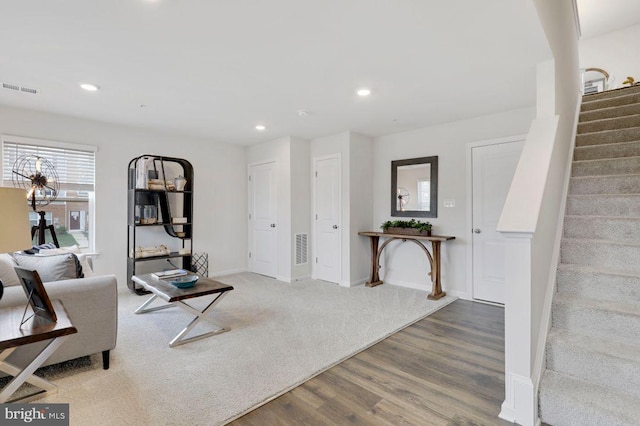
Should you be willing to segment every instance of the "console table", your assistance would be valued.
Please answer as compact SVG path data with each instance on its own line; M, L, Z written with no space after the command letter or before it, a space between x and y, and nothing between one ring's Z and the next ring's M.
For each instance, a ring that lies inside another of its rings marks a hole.
M51 355L64 341L70 335L78 332L72 324L60 300L53 300L52 305L57 316L57 322L51 322L36 315L21 326L20 322L24 311L24 306L8 307L0 310L0 370L14 377L0 392L0 404L10 402L27 402L43 396L47 391L56 391L56 386L52 383L33 374ZM51 341L22 369L6 361L7 357L20 346L47 340ZM11 399L12 396L25 381L41 389L39 392L21 398Z
M434 236L412 235L377 232L359 232L360 235L369 237L371 250L371 272L370 279L365 286L373 287L384 283L379 277L380 257L382 252L387 245L394 240L411 241L423 249L427 257L431 270L432 292L428 295L428 299L436 300L445 296L446 292L442 291L440 275L441 267L441 242L455 239L455 237L449 236ZM432 249L432 255L421 241L431 241ZM378 248L380 237L388 238Z

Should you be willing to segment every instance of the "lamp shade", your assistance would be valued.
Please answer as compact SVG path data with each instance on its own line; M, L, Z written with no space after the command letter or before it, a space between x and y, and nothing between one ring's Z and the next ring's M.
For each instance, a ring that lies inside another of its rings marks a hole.
M30 233L29 213L27 201L27 195L24 189L0 187L0 253L4 253L27 249L31 248L32 244Z

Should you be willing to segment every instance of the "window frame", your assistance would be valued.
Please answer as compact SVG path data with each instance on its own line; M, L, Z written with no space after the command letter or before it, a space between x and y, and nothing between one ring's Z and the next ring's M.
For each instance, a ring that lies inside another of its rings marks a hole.
M95 219L96 215L96 182L95 180L98 146L81 144L42 139L2 134L0 138L1 159L0 164L0 186L4 186L4 158L5 144L9 143L13 144L37 146L48 148L53 148L89 152L94 153L94 169L93 190L89 192L88 202L89 204L89 212L87 219L89 222L89 246L81 249L82 252L88 254L95 254L96 240L96 223Z

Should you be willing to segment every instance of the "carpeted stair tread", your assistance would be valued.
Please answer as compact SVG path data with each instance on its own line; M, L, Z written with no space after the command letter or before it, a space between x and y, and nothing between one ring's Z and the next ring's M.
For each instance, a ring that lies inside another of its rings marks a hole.
M574 215L601 215L622 217L631 216L640 216L640 192L633 194L572 194L567 197L567 214Z
M608 387L640 397L640 346L624 344L605 338L584 335L560 329L552 329L548 335L547 356L547 368L557 372L569 375L589 382Z
M573 161L571 175L575 177L586 176L599 176L622 175L627 175L640 174L640 156L631 156L633 157L628 157L608 159L594 159Z
M578 134L590 133L595 132L608 130L612 130L616 131L625 128L632 128L640 126L640 114L630 115L610 118L606 118L580 123L578 125Z
M596 120L617 117L636 114L640 114L640 103L636 102L631 104L610 107L581 112L579 116L579 123L588 122Z
M570 178L569 191L569 195L600 194L636 194L640 189L640 174L632 174L628 175L592 176L575 176Z
M564 225L564 236L568 238L582 238L608 240L615 240L621 242L631 242L640 241L640 217L629 216L625 217L593 216L566 215Z
M593 94L583 95L582 99L583 103L605 99L610 99L631 94L640 93L640 85L637 86L623 87L611 90L609 90Z
M576 161L591 160L613 158L619 158L640 156L640 141L633 141L631 142L623 142L612 144L608 144L584 146L575 148L573 160Z
M603 300L581 297L564 293L557 293L554 298L552 312L552 324L554 328L567 330L585 335L610 339L624 344L637 345L640 340L640 303Z
M640 102L640 93L634 93L624 92L618 96L609 98L592 100L588 100L587 98L583 98L583 101L581 105L581 112L586 112L614 107L627 105Z
M628 142L640 140L640 127L634 127L630 128L627 128L615 130L607 130L576 134L576 147L584 146L606 144L613 144L623 142Z
M601 426L637 426L640 418L640 398L621 392L617 392L610 388L596 385L547 369L542 379L539 399L540 411L540 417L543 422L556 426L578 425Z
M561 242L561 263L570 264L588 265L616 270L626 273L640 273L640 242L623 242L605 239L571 238L563 238Z
M636 303L640 303L640 273L635 274L631 273L621 273L621 272L604 268L596 268L589 265L561 264L557 267L556 282L556 288L558 293L570 294L575 297L581 297L615 301L624 300Z

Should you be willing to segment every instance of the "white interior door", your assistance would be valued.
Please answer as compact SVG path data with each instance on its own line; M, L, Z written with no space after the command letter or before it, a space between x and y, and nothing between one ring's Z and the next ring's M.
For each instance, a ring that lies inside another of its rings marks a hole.
M319 158L314 160L314 177L315 239L315 278L340 284L341 270L341 226L340 219L341 209L340 200L341 196L340 179L340 157Z
M473 298L498 303L504 303L505 269L505 239L497 230L497 226L519 159L524 141L513 142L482 146L472 148L472 238Z
M250 245L249 262L249 271L276 278L278 257L277 234L277 169L275 161L268 163L250 166L249 175L249 241Z

